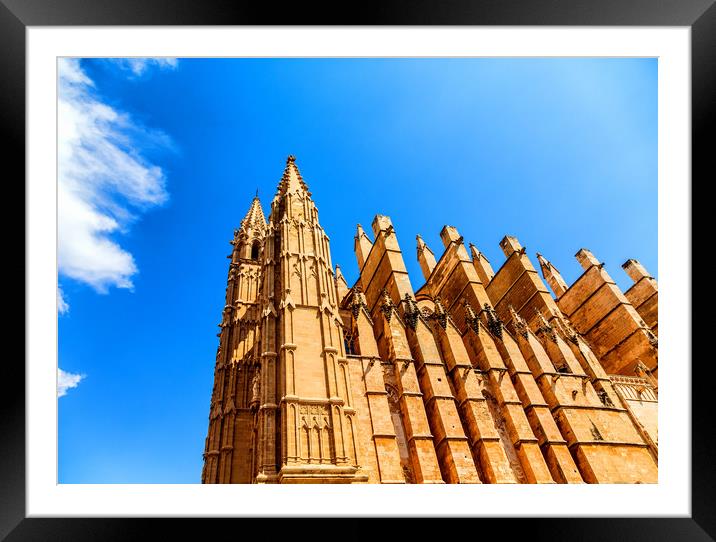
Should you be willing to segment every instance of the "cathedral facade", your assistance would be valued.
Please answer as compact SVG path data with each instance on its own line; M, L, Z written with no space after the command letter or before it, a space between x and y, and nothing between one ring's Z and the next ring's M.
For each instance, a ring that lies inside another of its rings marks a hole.
M583 248L575 255L585 272L570 286L542 254L537 254L537 267L516 238L508 235L499 243L506 259L496 271L481 251L448 225L439 233L445 249L439 257L417 236L417 256L425 282L415 291L407 273L397 233L388 216L377 215L372 222L372 237L358 224L354 245L360 276L351 287L332 261L328 236L319 224L318 212L293 156L289 156L267 220L257 196L233 236L224 309L220 329L201 483L657 483L658 452L657 411L658 402L657 282L636 259L623 265L635 285L623 293L592 252Z

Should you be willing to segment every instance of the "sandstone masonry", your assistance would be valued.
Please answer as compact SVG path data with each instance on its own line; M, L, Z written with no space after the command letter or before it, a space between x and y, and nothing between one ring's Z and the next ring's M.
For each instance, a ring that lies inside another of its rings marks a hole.
M217 353L202 476L202 483L657 483L658 446L658 293L656 280L634 259L623 266L635 284L624 294L590 250L582 249L575 254L585 272L570 286L544 255L536 254L541 276L519 240L507 235L500 244L506 259L496 271L475 245L466 246L456 227L446 225L440 233L444 248L440 258L417 236L417 257L426 283L414 291L406 270L398 236L389 217L377 215L372 222L372 238L358 224L354 246L361 277L349 287L338 265L333 267L328 237L318 221L318 212L293 156L289 157L267 221L257 196L235 233Z

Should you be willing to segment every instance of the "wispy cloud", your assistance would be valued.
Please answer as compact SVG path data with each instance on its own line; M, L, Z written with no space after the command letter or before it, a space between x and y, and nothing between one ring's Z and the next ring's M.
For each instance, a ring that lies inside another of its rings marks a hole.
M72 388L76 388L85 377L85 375L79 374L75 374L64 371L58 367L57 393L57 397L61 397L66 395L68 390Z
M57 289L57 309L59 314L64 314L68 312L70 308L64 297L64 293L59 286Z
M128 115L103 102L78 59L59 59L58 146L58 232L59 236L58 261L60 273L89 285L99 292L106 292L108 287L133 288L132 277L138 271L133 256L120 246L113 236L125 232L138 213L167 201L166 180L163 170L142 156L142 148L167 145L168 138L165 134L142 127ZM131 71L141 73L151 63L162 63L153 59L138 59L145 63L135 65Z
M178 64L177 58L119 58L117 59L111 59L111 61L123 69L131 71L135 76L139 76L145 73L150 68L155 67L161 69L175 69Z

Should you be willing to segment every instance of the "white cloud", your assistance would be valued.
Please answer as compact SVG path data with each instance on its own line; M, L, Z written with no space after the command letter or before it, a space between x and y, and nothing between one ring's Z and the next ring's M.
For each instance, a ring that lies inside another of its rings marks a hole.
M167 201L164 171L141 156L139 146L166 146L168 139L166 135L142 128L126 114L104 103L95 91L94 83L83 70L78 59L60 59L58 67L58 167L58 266L61 274L86 283L99 292L106 292L108 287L133 288L132 276L138 271L134 259L112 236L125 232L138 212Z
M58 369L57 392L57 396L61 397L66 395L68 389L75 388L79 385L80 381L84 379L86 375L76 374L66 372L59 368Z
M57 309L59 314L66 314L69 310L69 305L66 301L64 297L64 293L59 286L57 289Z
M139 76L146 72L151 67L156 67L162 69L176 69L178 62L176 58L119 58L117 59L112 59L113 62L124 69L130 70L135 76Z

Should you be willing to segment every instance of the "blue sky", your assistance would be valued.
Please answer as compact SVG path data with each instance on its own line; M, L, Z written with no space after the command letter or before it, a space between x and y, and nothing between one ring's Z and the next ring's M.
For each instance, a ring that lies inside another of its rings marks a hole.
M620 264L635 257L657 278L657 61L653 59L221 59L109 60L62 60L59 65L59 368L59 483L199 483L218 333L232 235L258 188L266 215L288 155L293 153L318 206L320 221L330 237L334 265L339 264L351 285L358 275L352 248L356 222L368 230L375 213L391 215L415 290L424 283L415 256L415 236L419 232L438 257L443 253L438 231L449 223L487 255L496 270L505 261L497 243L506 234L516 235L533 258L538 250L554 263L569 285L582 273L573 255L583 246L593 251L623 290L632 284Z

